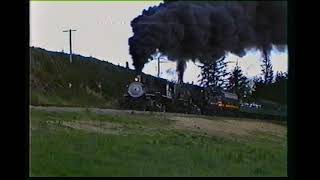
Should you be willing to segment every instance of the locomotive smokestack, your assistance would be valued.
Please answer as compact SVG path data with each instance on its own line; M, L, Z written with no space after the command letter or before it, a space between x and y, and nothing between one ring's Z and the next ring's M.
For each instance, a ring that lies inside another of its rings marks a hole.
M178 83L181 84L183 83L183 77L186 66L186 62L181 60L179 60L178 62L177 60L177 65L178 79Z

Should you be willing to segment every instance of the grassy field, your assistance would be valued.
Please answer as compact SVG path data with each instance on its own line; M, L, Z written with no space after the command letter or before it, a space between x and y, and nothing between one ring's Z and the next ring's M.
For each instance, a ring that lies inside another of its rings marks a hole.
M175 127L175 121L165 116L145 115L98 115L88 111L78 112L48 112L37 110L31 110L30 127L31 146L30 159L30 176L287 176L287 142L286 135L280 136L265 132L251 132L247 135L237 136L215 136ZM218 118L210 118L210 121L225 121Z

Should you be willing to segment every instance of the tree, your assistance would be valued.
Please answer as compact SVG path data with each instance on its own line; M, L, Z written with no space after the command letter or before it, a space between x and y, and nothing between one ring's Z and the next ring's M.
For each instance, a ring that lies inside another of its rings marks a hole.
M241 69L237 64L231 73L230 77L228 79L228 83L227 90L236 94L241 100L245 99L248 95L249 91L249 82L247 78L247 77L244 76Z
M262 65L261 64L262 70L262 74L264 78L264 84L271 84L273 81L273 69L272 69L273 67L271 63L271 58L270 60L269 54L267 50L263 50L263 54Z
M212 91L217 90L221 90L226 87L227 80L225 77L229 74L226 69L227 62L225 61L225 57L221 57L223 58L217 60L213 62L208 63L204 63L204 64L199 66L201 69L201 73L198 77L202 76L201 77L201 79L199 81L201 86L206 87L210 87L208 88Z
M279 72L278 71L275 77L275 81L273 83L269 84L265 84L262 78L254 78L254 82L255 84L254 86L253 97L255 100L264 99L268 100L282 104L286 104L286 100L287 96L286 91L287 93L287 73Z
M255 76L253 79L254 84L252 94L252 98L256 101L260 98L264 96L264 92L263 90L265 85L264 83L264 79L263 81L262 77Z
M288 74L284 72L277 72L275 79L275 82L273 84L273 90L274 94L273 99L275 102L278 102L282 104L286 104L287 102L287 88Z
M275 78L275 82L279 82L283 81L287 79L287 76L288 74L284 72L277 72Z
M263 79L260 77L256 76L253 78L254 88L256 88L258 86L265 84L264 83Z

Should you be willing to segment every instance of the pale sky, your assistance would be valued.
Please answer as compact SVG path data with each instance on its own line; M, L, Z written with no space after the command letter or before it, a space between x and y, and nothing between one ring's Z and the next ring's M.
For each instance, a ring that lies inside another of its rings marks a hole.
M117 65L125 66L127 60L131 69L133 69L131 57L129 53L128 38L133 35L130 23L132 19L141 14L142 10L154 5L158 5L161 1L150 1L116 2L114 1L108 2L40 2L30 1L30 46L38 47L53 51L60 51L69 52L69 38L68 33L61 32L70 28L78 30L72 34L72 45L73 53L85 56L91 56L101 60L106 60ZM261 74L261 57L259 52L251 51L242 58L229 54L226 59L230 61L238 61L244 72L244 74L250 77ZM283 71L287 72L288 60L287 50L280 52L274 50L271 54L271 59L274 71ZM197 82L199 78L200 70L193 62L188 62L184 78L184 82ZM166 72L169 70L175 69L176 65L173 61L172 63L165 63L161 64L161 77L171 80L177 80L176 75L172 75ZM153 61L145 65L143 72L153 75L157 75L157 62ZM234 63L229 66L230 69L236 64Z

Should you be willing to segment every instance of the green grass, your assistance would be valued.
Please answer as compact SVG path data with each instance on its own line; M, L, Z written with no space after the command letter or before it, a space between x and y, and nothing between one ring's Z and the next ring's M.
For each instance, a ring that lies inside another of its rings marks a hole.
M126 85L134 79L135 75L135 71L90 57L86 57L78 55L74 55L72 64L69 63L69 55L64 53L48 51L40 48L30 48L30 71L31 101L31 105L45 105L68 106L79 106L84 107L89 106L93 107L118 108L118 101L126 90ZM68 88L71 81L72 87ZM101 87L98 86L99 83Z
M286 137L279 137L266 134L255 134L249 137L240 137L233 140L215 137L209 137L171 129L170 126L172 122L161 117L149 115L98 115L88 111L77 113L57 113L31 110L31 163L30 176L37 176L287 176L287 154ZM85 132L87 131L73 129L62 126L58 123L49 123L47 122L76 121L84 121L87 120L106 121L126 125L126 130L131 131L130 135L122 134L116 135ZM145 133L149 128L153 128L153 133Z
M92 95L85 94L85 92L80 92L82 93L75 96L74 97L74 93L70 90L67 89L57 93L57 92L53 94L47 94L33 90L31 90L30 96L30 100L32 105L52 106L73 107L88 107L109 108L117 108L118 106L117 101L113 99L111 99L107 100L103 98L99 98Z

